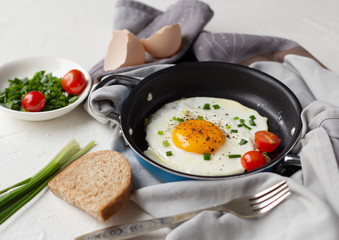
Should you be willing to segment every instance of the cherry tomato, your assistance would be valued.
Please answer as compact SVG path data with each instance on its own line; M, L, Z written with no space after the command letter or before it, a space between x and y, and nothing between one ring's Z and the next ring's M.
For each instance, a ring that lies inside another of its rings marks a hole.
M44 108L46 101L44 94L38 91L30 91L32 92L28 92L23 98L22 101L22 105L25 110L32 112L36 112L40 111Z
M87 83L86 79L84 75L81 71L74 69L65 74L61 81L61 84L64 90L70 94L74 95L78 95L82 93L86 87Z
M263 152L271 152L275 150L278 146L280 142L280 139L274 134L268 131L259 131L255 133L255 144L258 149L259 150Z
M249 171L256 169L265 165L267 162L265 157L261 152L257 151L250 151L246 153L241 157L241 163L244 169L248 170Z

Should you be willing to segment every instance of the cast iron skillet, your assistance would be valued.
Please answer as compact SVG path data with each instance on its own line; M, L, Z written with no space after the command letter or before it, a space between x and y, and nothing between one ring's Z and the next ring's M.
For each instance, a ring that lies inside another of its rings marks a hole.
M255 69L235 64L216 62L195 62L193 63L184 63L158 71L150 75L140 82L130 77L111 75L106 75L96 87L96 89L108 84L122 84L135 86L124 103L121 114L112 113L108 117L119 122L125 139L142 165L162 181L175 181L185 179L222 179L243 176L263 171L272 171L273 167L283 160L298 140L302 126L300 117L301 106L298 100L291 90L275 78ZM262 115L268 118L269 131L275 133L281 140L279 147L269 155L272 160L269 164L254 171L228 176L204 176L182 173L163 166L144 155L143 151L147 149L147 143L145 139L144 120L152 113L166 103L185 97L195 97L202 96L224 98L235 100L246 106L256 110Z

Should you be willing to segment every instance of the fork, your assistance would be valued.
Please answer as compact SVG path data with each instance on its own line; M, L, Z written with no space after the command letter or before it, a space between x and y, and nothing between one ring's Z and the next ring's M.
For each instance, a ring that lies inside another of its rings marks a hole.
M186 221L203 211L213 211L228 212L242 218L252 218L262 216L270 211L288 197L291 193L285 180L279 182L252 196L237 198L224 204L203 209L177 215L153 219L141 221L133 223L114 226L83 235L74 239L77 240L90 240L94 239L98 240L109 239L125 239L135 237L146 233L152 231Z

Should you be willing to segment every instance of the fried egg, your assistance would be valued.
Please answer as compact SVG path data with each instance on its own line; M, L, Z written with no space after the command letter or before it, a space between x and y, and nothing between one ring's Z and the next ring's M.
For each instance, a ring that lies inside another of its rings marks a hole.
M245 106L235 101L227 99L206 97L195 97L191 98L186 98L171 102L164 105L154 113L147 118L145 122L146 139L149 147L144 153L150 158L167 167L190 174L211 176L230 175L245 172L241 164L240 157L247 152L256 149L254 142L254 133L260 130L268 130L267 118L262 116L256 111Z

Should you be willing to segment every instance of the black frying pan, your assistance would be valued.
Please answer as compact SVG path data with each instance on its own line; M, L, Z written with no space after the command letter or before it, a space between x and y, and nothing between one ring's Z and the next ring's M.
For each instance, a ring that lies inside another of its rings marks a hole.
M134 87L123 105L121 116L110 115L110 117L120 121L124 137L136 155L138 159L146 168L163 181L168 181L186 179L218 179L241 176L257 172L270 170L288 154L298 139L302 126L300 116L301 106L295 95L286 86L276 79L260 71L240 65L216 62L197 62L179 64L151 74ZM272 161L265 166L254 171L230 176L208 177L182 173L160 165L142 153L147 147L147 142L145 141L144 120L164 104L185 97L194 97L199 96L225 98L235 100L246 106L256 110L263 116L268 118L269 131L273 132L280 138L281 142L278 148L270 154ZM126 84L139 82L129 78L113 75L104 77L96 89L115 79L115 83Z

